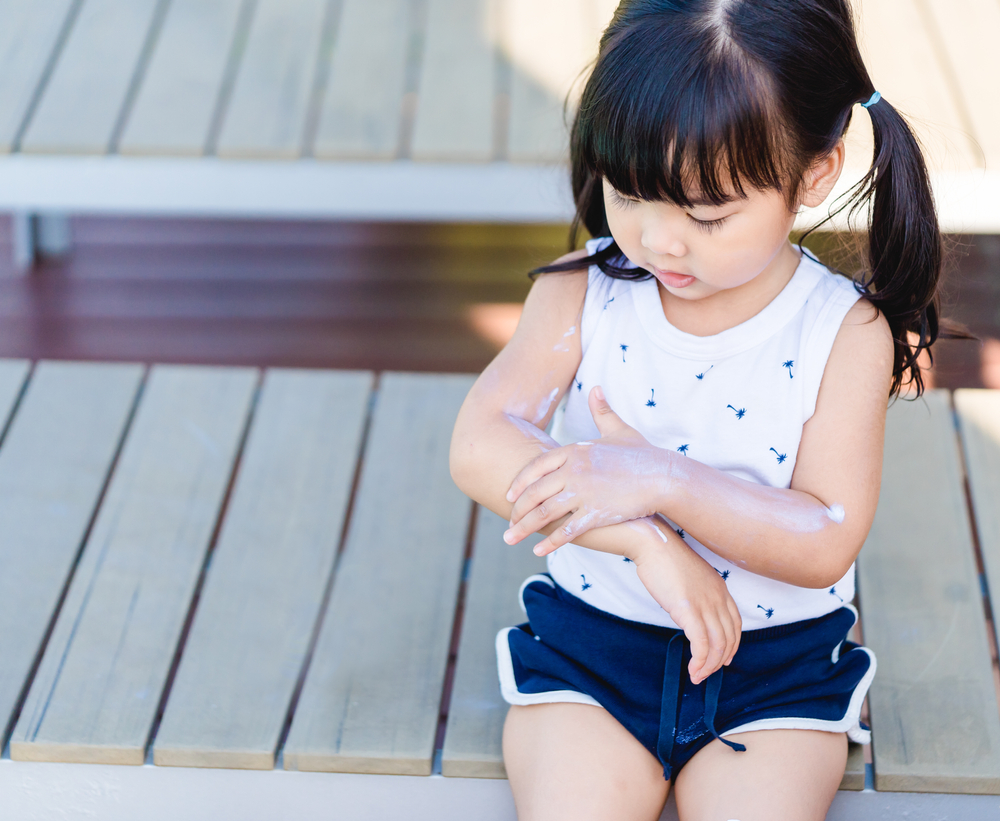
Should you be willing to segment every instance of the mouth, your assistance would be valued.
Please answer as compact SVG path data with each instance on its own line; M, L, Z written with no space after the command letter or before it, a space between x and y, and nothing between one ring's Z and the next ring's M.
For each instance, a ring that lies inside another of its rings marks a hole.
M674 272L664 271L654 267L654 273L661 282L668 287L681 288L686 287L696 280L694 276L681 274Z

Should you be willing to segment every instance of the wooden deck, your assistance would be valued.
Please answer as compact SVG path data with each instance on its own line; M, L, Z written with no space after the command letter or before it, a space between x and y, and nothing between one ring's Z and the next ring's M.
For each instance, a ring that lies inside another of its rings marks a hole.
M596 53L598 37L616 5L615 0L12 0L0 5L0 189L0 208L8 210L389 219L564 221L571 213L564 167L567 140L563 106L579 92L578 78ZM992 85L1000 72L1000 8L994 0L855 0L862 46L875 82L886 98L912 118L928 151L944 225L951 231L985 232L1000 229L1000 118ZM869 118L858 113L849 143L850 178L871 161Z
M492 638L499 627L521 621L515 590L541 561L502 542L503 521L469 503L451 483L446 462L451 425L472 376L337 371L50 362L0 361L0 715L6 725L0 787L15 818L35 817L42 806L65 817L221 818L219 805L246 807L240 817L324 818L335 800L344 819L383 818L405 811L416 818L513 818L498 743L504 708L496 682ZM1000 391L959 391L938 393L890 408L885 477L877 520L858 564L864 639L880 660L870 699L875 758L868 779L857 747L830 818L875 819L889 806L896 813L962 808L963 818L995 818L1000 797L1000 738L996 654L989 592L1000 589L1000 524L993 504L1000 490ZM286 816L265 814L280 795ZM905 797L899 791L961 795Z

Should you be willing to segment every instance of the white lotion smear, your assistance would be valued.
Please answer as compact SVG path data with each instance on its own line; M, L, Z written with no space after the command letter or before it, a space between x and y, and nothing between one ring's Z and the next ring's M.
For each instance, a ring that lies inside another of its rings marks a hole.
M828 518L837 524L841 524L845 518L845 510L843 506L839 504L834 504L828 509L827 514Z
M547 414L552 404L559 394L559 388L556 387L540 402L537 408L535 417L533 421L537 424L543 420Z

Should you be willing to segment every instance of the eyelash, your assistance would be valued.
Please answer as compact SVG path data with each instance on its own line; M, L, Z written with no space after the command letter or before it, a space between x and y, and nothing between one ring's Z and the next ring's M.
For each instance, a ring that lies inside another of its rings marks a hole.
M689 215L690 219L697 225L700 230L711 233L722 226L726 222L729 217L724 217L719 219L708 221L697 220ZM612 189L611 191L615 206L624 210L628 210L637 204L636 200L623 198L616 190Z

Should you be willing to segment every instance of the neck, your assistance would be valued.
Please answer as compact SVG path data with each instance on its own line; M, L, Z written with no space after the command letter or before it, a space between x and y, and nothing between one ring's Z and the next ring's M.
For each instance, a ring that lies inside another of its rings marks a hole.
M686 300L676 298L660 285L659 290L665 316L670 324L682 331L697 336L708 336L717 334L743 323L759 313L781 292L794 275L802 256L801 252L789 242L785 242L762 272L748 282L738 287L723 290L699 300Z

